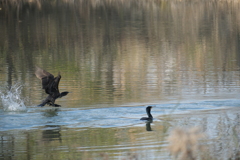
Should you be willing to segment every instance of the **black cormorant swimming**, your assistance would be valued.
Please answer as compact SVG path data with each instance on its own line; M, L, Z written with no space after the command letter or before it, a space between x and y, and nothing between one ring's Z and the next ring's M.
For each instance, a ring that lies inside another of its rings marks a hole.
M37 105L42 107L47 104L51 106L57 107L61 107L59 106L61 105L55 104L55 100L58 98L60 98L67 95L70 92L65 91L60 93L58 88L59 82L61 78L60 72L57 77L55 77L50 73L36 66L36 69L35 74L42 82L42 87L49 96L48 96L41 104Z
M146 110L148 117L143 117L139 120L145 120L152 121L153 117L150 112L151 112L152 106L148 106L146 109Z

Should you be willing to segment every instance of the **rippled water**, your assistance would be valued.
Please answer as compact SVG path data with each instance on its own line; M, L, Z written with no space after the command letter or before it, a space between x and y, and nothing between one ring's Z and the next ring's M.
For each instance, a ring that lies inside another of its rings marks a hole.
M18 2L14 1L4 1L0 2L0 80L1 101L0 108L0 159L134 159L171 159L175 156L170 154L169 142L168 138L177 127L184 128L185 134L196 139L197 135L190 135L196 126L204 136L198 144L204 145L197 152L203 154L205 159L212 159L222 157L222 159L236 159L240 152L239 103L240 82L239 65L239 3L235 1L180 1L174 0L166 1L162 0L154 1L137 0L123 1L96 0L70 1L66 0L52 1L33 1L23 0ZM55 101L63 107L54 108L50 106L36 107L47 96L41 86L41 82L34 74L36 65L56 76L59 72L62 76L59 86L60 91L70 91L68 95ZM145 108L149 105L154 106L152 112L154 119L152 123L147 123L138 119L146 115ZM186 142L181 141L175 144L184 151ZM181 140L183 136L179 133L176 137Z
M240 100L236 99L197 101L187 101L179 103L166 103L154 105L152 112L154 119L152 123L148 123L139 120L141 116L146 116L145 111L145 106L119 106L104 108L103 107L90 109L86 108L60 108L46 107L26 106L26 110L23 111L21 106L16 107L13 111L5 110L0 110L1 122L0 120L2 143L2 157L10 157L14 153L16 157L25 157L28 155L22 154L22 151L26 152L34 159L49 157L52 159L62 159L61 155L63 151L65 157L87 159L90 157L94 158L125 159L123 158L131 159L135 158L144 159L150 158L151 159L170 159L169 154L165 147L168 145L166 138L172 129L177 126L188 128L195 126L201 127L208 138L215 140L207 142L212 145L208 153L215 157L219 155L218 148L222 146L221 155L225 158L229 157L229 154L235 154L238 147L233 139L238 138L239 122L239 114L238 109ZM32 150L27 147L31 146L37 149ZM45 151L45 149L49 150L54 152Z

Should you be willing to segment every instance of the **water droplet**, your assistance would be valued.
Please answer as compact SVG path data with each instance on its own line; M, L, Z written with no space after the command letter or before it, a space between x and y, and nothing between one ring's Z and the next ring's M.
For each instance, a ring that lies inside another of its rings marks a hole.
M15 85L11 86L11 90L1 91L1 96L2 104L5 112L6 111L26 111L27 109L24 103L24 101L21 97L21 91L23 86L21 84L17 83Z

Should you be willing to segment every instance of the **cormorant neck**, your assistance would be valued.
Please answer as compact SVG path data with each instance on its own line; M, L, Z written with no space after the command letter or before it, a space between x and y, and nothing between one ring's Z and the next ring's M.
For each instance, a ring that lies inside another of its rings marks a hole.
M149 118L153 118L151 114L152 113L147 113Z
M151 112L151 108L147 108L146 111L149 118L153 118L153 117L150 112Z

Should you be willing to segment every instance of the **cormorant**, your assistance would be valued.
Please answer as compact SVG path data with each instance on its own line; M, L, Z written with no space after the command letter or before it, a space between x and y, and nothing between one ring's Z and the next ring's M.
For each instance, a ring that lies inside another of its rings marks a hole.
M146 110L148 117L143 117L139 120L145 120L152 121L153 117L150 112L151 112L152 106L148 106L147 108L146 106Z
M60 72L57 77L55 77L50 73L36 66L36 70L35 73L36 77L40 79L42 82L42 89L45 89L45 92L50 95L41 103L42 104L37 105L42 107L47 104L51 106L58 107L60 107L60 105L54 103L57 98L60 98L67 95L70 92L65 91L60 93L58 88L59 82L61 78Z

